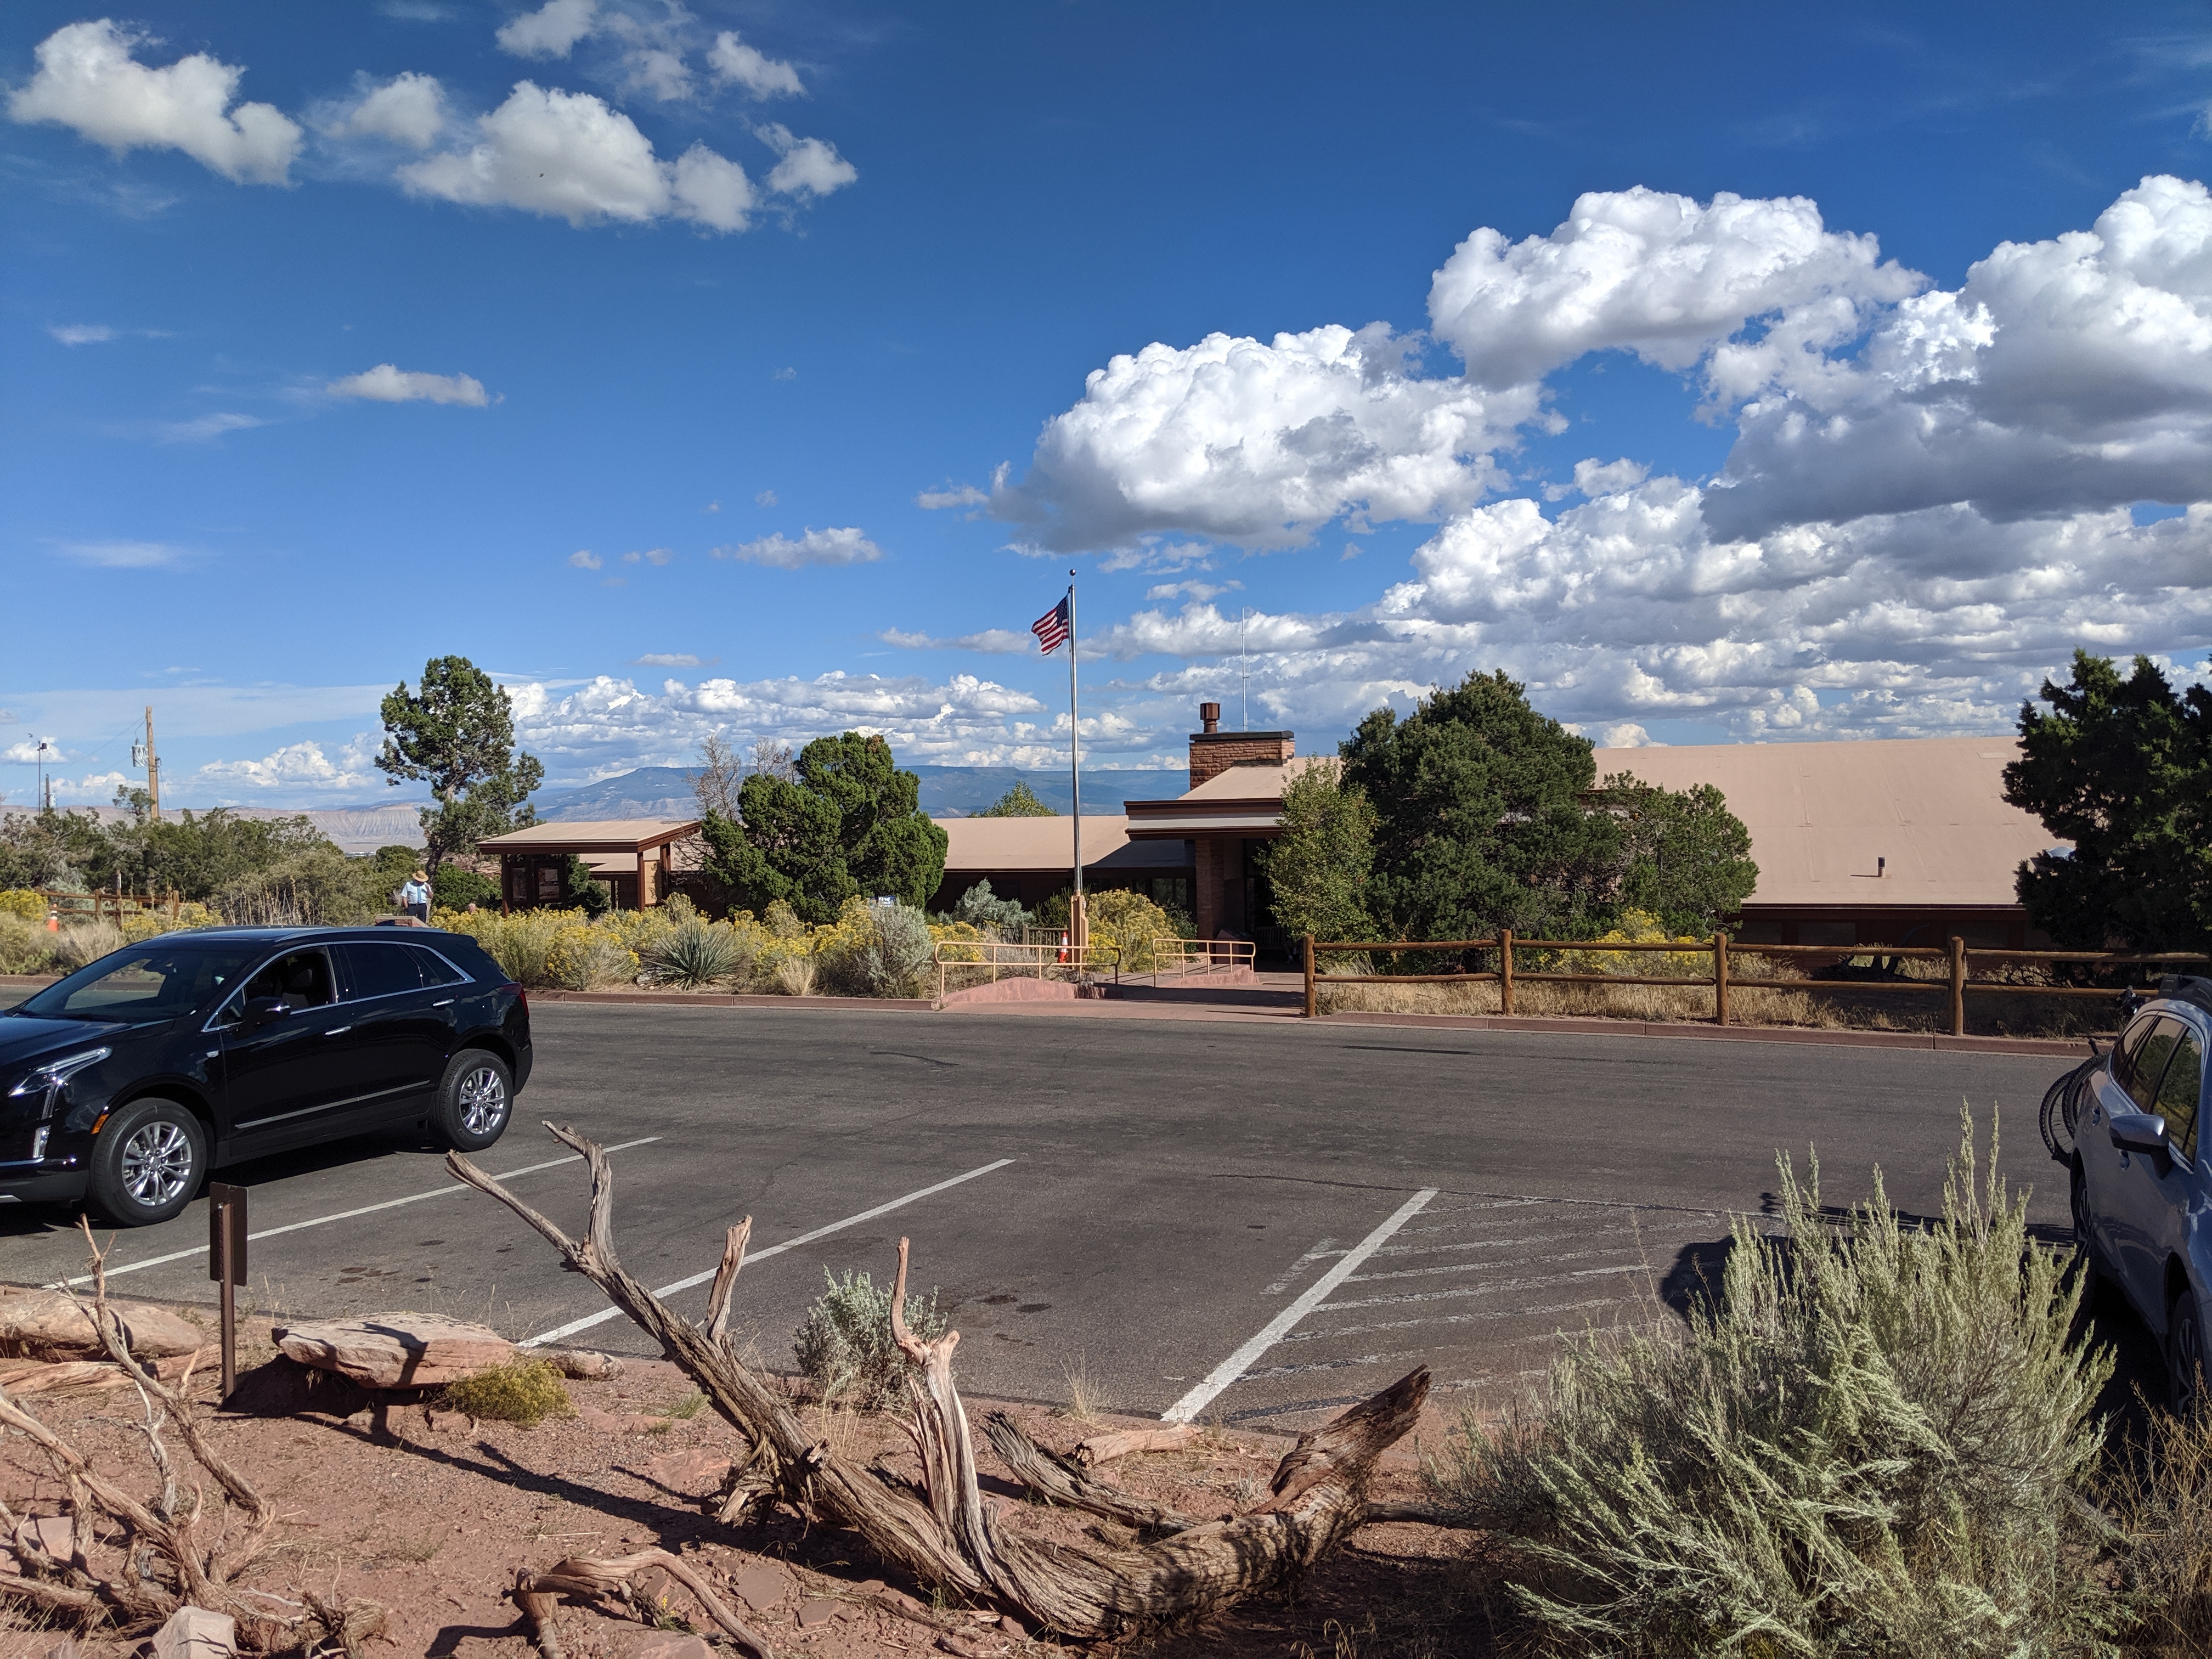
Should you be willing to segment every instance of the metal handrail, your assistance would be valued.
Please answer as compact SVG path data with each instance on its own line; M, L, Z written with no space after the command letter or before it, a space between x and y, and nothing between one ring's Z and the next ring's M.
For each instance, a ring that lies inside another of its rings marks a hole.
M1256 947L1249 940L1188 939L1176 936L1158 936L1152 940L1154 980L1162 973L1173 972L1179 979L1194 972L1211 972L1221 969L1252 968Z
M1316 987L1328 983L1498 983L1501 1014L1514 1014L1514 988L1519 981L1692 987L1710 986L1714 993L1713 1024L1729 1024L1729 993L1733 988L1948 994L1952 1036L1966 1036L1964 999L1968 990L2027 996L2117 998L2121 991L2100 988L2021 986L1970 979L1972 961L2042 961L2110 964L2212 963L2212 953L1971 949L1956 935L1943 947L1735 945L1724 931L1703 940L1614 942L1601 940L1516 939L1510 930L1503 928L1496 937L1473 940L1316 941L1312 934L1304 935L1304 1015L1317 1018ZM1736 977L1729 972L1732 950L1756 957L1849 957L1863 955L1948 963L1947 977L1929 980L1820 981ZM1712 966L1706 975L1669 976L1519 970L1513 953L1523 949L1583 952L1639 951L1710 956ZM1316 972L1316 953L1437 953L1471 950L1497 951L1498 969L1437 975L1348 975ZM2129 987L2142 993L2155 987Z
M990 983L1003 976L1081 979L1111 969L1118 979L1121 950L1110 942L1083 945L1038 944L979 939L971 940L939 940L933 949L932 960L938 975L938 1000L944 1000L950 969L988 969Z

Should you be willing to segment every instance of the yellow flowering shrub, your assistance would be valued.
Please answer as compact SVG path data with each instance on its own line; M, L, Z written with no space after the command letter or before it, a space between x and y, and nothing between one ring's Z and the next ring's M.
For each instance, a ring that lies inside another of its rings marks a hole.
M42 925L48 919L49 902L38 892L27 890L12 889L0 891L0 915L10 915Z

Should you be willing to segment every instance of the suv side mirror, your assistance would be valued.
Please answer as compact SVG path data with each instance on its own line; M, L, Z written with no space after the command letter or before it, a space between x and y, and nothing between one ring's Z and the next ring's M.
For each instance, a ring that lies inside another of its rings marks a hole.
M243 1007L243 1024L250 1029L264 1026L288 1016L292 1010L282 997L250 999Z
M2166 1120L2162 1115L2134 1112L2115 1112L2108 1119L2112 1144L2119 1150L2145 1153L2162 1153L2167 1152Z

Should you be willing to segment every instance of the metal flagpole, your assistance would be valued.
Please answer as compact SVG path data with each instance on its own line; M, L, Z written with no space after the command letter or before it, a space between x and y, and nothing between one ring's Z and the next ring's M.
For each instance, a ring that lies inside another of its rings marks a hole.
M1079 708L1077 668L1078 647L1076 628L1075 570L1070 569L1071 583L1068 592L1071 704L1071 763L1073 802L1073 830L1074 906L1072 921L1082 916L1084 900L1079 763ZM1071 944L1079 945L1087 943L1087 919L1072 928Z

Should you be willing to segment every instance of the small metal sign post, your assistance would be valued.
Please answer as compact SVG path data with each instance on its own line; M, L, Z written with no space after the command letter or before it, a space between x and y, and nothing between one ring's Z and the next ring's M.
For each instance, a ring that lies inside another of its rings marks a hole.
M226 1401L234 1390L236 1360L236 1287L246 1282L247 1268L247 1204L246 1188L210 1182L208 1190L210 1201L210 1277L219 1284L221 1328L221 1398Z

